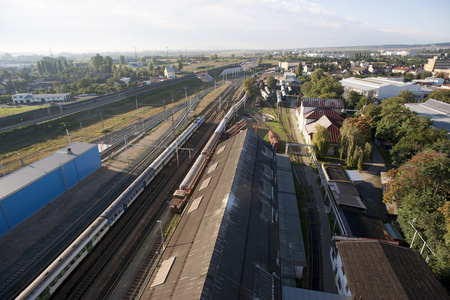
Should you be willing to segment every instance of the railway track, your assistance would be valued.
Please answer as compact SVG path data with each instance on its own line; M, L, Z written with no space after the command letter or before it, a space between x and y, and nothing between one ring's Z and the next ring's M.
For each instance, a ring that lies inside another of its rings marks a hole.
M139 236L130 248L127 255L121 262L121 266L116 269L123 270L132 258L142 242L151 230L160 214L166 205L165 201L155 201L168 181L173 178L178 170L173 162L172 167L168 170L164 171L164 176L158 175L159 179L154 182L152 186L153 187L151 195L148 195L137 213L132 215L131 219L127 220L126 224L120 231L114 241L95 263L91 270L85 275L83 279L79 280L75 287L70 294L69 299L80 299L85 291L92 283L99 273L115 252L123 243L124 239L129 235L131 231L144 216L147 220L147 225L141 230ZM130 300L134 297L142 286L143 279L151 268L150 266L155 262L155 254L162 245L160 240L150 253L145 260L149 263L142 265L137 277L133 282L127 294L130 295ZM106 297L109 292L113 290L113 286L120 276L123 271L119 271L110 278L98 297L101 298ZM218 103L215 102L208 105L209 112L205 116L207 120L204 124L212 124L212 114L216 111ZM193 137L191 144L197 144L199 139L203 138L203 134L196 133ZM187 159L187 151L183 151L180 156L180 163ZM198 147L198 151L200 151L201 147ZM138 207L136 203L133 207Z
M309 288L312 290L321 291L322 287L321 278L322 278L321 251L320 223L318 217L317 205L315 205L314 196L310 194L309 187L310 185L308 180L301 180L308 184L301 184L304 188L304 194L307 201L307 209L309 232L309 237L310 249L308 265L309 265ZM279 106L277 112L280 123L289 141L297 143L297 139L295 133L290 117L290 113L284 114L283 112L286 108ZM297 155L290 155L291 159L296 167L301 167L301 158ZM307 175L306 170L304 170L296 173ZM296 153L300 153L300 151L296 151Z
M309 233L310 251L309 265L310 265L309 271L310 275L309 289L313 290L320 291L322 290L321 283L321 263L320 230L320 225L318 221L317 211L316 211L315 207L309 206L308 209Z
M142 288L144 285L144 281L148 278L149 274L156 262L158 255L156 254L160 253L162 246L162 240L158 237L159 242L158 246L154 246L146 257L139 270L137 275L134 279L128 290L124 299L139 299L142 292ZM213 129L211 125L216 118L217 120L218 114L214 117L211 115L205 123L210 125L206 130ZM204 147L198 147L202 149Z
M60 231L52 233L47 243L38 248L33 254L29 255L29 258L12 271L8 277L0 283L0 296L8 298L18 286L23 284L25 274L32 273L37 273L44 268L35 269L38 262L42 261L41 265L50 260L59 254L55 253L50 257L49 253L53 247L65 247L60 243L78 226L95 211L106 202L110 202L118 194L129 184L132 179L144 169L145 162L153 160L156 155L157 148L151 148L142 155L138 163L133 164L111 185L107 191L103 190L95 194L81 213L68 222ZM154 143L157 145L162 145L171 138L172 129L170 129ZM176 128L182 126L182 120L177 120Z

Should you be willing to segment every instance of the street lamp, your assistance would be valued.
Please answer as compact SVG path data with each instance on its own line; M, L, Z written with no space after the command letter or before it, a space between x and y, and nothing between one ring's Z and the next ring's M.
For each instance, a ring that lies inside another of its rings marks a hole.
M163 233L162 229L161 220L157 220L157 223L159 223L161 238L162 239L163 251L165 251L165 245Z

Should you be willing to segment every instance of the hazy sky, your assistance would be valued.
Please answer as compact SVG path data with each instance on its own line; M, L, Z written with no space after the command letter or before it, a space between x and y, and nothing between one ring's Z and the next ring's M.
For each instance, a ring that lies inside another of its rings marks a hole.
M20 52L49 54L50 47L54 55L63 52L87 52L130 51L159 50L180 51L199 49L275 49L367 45L450 42L450 0L380 0L376 1L354 0L226 0L147 0L109 1L95 0L0 0L0 53L6 52L13 53Z

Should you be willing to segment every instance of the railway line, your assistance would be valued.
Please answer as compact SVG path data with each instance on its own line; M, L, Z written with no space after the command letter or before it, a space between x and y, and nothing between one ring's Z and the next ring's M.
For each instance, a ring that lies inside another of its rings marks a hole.
M39 262L47 260L51 249L56 246L61 247L61 242L78 226L83 223L101 206L106 202L110 201L126 187L129 183L138 173L142 172L142 163L132 164L130 168L115 181L112 187L107 191L101 191L101 193L97 193L89 203L81 213L71 220L69 220L62 230L53 235L50 240L34 253L29 256L29 259L24 262L13 271L4 281L0 283L0 295L10 295L12 290L16 289L23 276L29 272L36 272L36 266ZM152 148L141 157L141 162L152 160L155 156L156 148ZM158 139L154 144L161 145L171 137L172 130L168 130L165 134ZM177 120L176 128L182 125L182 120Z
M20 117L18 124L1 127L0 132L7 131L19 127L33 124L51 120L64 116L85 111L113 102L144 93L160 88L166 87L194 77L196 75L187 75L177 79L163 81L155 84L137 87L121 92L117 92L75 102L62 105L61 111L58 113L28 121L20 122Z
M177 169L176 165L173 161L168 165L168 169L163 171L152 183L151 188L147 188L150 192L145 193L139 198L143 198L130 207L134 210L128 212L128 217L122 220L123 226L115 226L112 230L120 232L111 232L105 239L105 244L108 244L108 236L113 237L114 241L104 249L100 246L99 250L102 254L100 258L97 258L93 266L88 268L93 270L79 277L83 279L70 279L72 281L77 280L75 287L71 288L69 299L79 299L84 296L88 286L92 284L94 278L100 281L105 281L107 282L98 289L101 291L99 298L106 297L108 293L114 290L114 284L118 281L123 269L127 266L154 225L161 212L168 204L164 201L157 201L156 199L165 199L170 193L165 186L174 186L168 183L176 178L177 173L184 174L188 171L188 165L183 170ZM131 285L127 294L132 298L137 294L151 266L155 261L156 253L163 244L160 239L145 260L147 261L147 265L142 266L137 279L133 280L133 284ZM202 133L206 130L205 134L196 133L187 146L188 147L195 145L198 146L206 142L207 135L208 130L212 130L214 120L218 115L214 116L218 103L215 102L206 107L210 110L205 114L206 120ZM106 264L117 266L117 270L107 279L99 279L99 272L104 268ZM126 253L118 255L114 254L118 250L121 245L127 245ZM187 151L183 151L180 155L180 166L188 157ZM120 262L116 263L111 263L109 258L121 257ZM132 235L134 236L134 240L125 242L123 241ZM62 296L66 293L67 289L66 287L58 294ZM82 274L86 267L80 267ZM131 233L132 228L139 233ZM86 261L86 265L93 262ZM231 95L231 90L226 94ZM94 256L92 254L88 259ZM140 225L136 224L144 223Z
M322 276L321 249L320 223L319 223L317 207L314 200L314 196L310 195L309 188L310 185L308 181L307 184L302 184L304 191L304 195L306 199L308 223L309 240L310 248L308 264L309 285L309 289L319 291L323 290L321 280ZM291 122L290 117L285 118L283 112L284 108L280 105L278 108L278 117L288 140L293 142L297 142L292 122ZM295 155L291 155L291 159L293 159L295 167L302 168L302 164L301 157ZM307 176L306 172L297 172L306 176ZM301 153L299 149L294 152Z

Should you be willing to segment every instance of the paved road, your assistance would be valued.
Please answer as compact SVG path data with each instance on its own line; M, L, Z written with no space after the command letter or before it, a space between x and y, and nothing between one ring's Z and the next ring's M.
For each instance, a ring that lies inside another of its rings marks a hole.
M360 172L362 177L364 178L364 182L356 184L356 188L361 196L363 201L367 207L367 212L368 214L382 219L386 219L387 213L384 203L382 201L382 193L380 177L380 172L386 170L385 162L382 156L376 147L372 146L372 162L366 163L364 164L365 170Z

